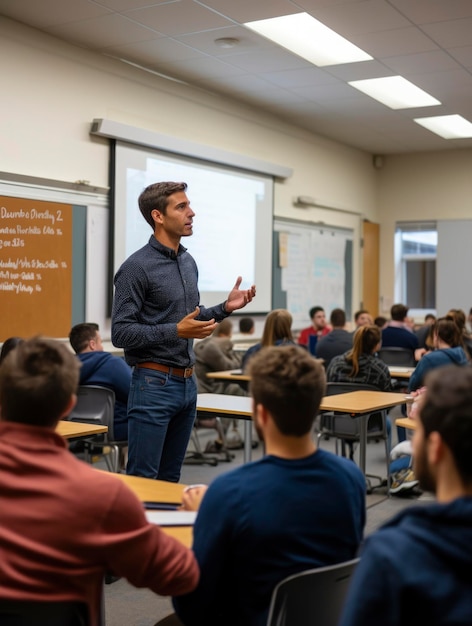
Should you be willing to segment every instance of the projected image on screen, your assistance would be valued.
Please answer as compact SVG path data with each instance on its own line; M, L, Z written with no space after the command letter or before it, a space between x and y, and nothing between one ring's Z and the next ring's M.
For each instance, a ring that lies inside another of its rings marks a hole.
M257 297L250 310L256 311L268 311L271 307L270 293L272 257L272 177L239 171L215 164L177 157L127 145L117 142L116 161L114 265L116 271L124 259L147 243L153 231L140 213L137 200L143 189L153 183L163 181L187 182L187 194L194 212L192 236L183 238L181 242L195 259L199 270L199 288L201 295L201 302L207 306L223 301L239 275L243 277L243 289L256 283Z

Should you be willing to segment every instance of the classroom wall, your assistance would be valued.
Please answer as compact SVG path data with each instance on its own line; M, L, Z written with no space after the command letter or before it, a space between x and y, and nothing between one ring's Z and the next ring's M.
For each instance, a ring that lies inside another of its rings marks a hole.
M384 167L379 172L379 217L381 225L380 233L380 290L382 315L389 314L390 307L393 303L395 270L394 263L394 234L396 221L447 220L472 219L472 150L449 150L440 152L403 155L390 155L385 158ZM458 275L454 280L459 287L462 281ZM451 250L451 254L460 255L460 250ZM464 272L470 272L470 268L464 267ZM470 299L472 306L472 293ZM446 311L438 311L442 314Z
M294 169L293 177L275 184L275 216L310 221L322 221L330 225L353 228L358 242L362 217L378 222L377 201L377 171L373 168L371 156L307 132L266 113L193 87L176 83L71 45L5 18L0 18L0 64L2 79L2 96L0 100L2 148L0 155L0 171L68 182L87 181L91 186L104 187L108 186L108 141L88 134L93 118L105 118L284 165ZM314 197L320 205L341 209L345 212L314 208L302 209L293 207L293 199L301 194ZM354 307L361 300L359 246L354 246ZM103 282L95 269L87 274L89 281ZM94 316L100 315L95 302ZM89 283L87 291L93 290Z

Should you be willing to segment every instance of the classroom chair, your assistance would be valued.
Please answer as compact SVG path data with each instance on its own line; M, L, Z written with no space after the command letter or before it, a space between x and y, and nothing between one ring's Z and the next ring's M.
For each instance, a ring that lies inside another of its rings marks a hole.
M382 440L384 444L387 484L388 486L390 479L390 462L387 423L387 411L383 410L374 412L367 417L353 417L350 413L327 412L321 412L317 435L319 443L323 437L335 437L335 450L338 455L338 442L341 442L342 456L346 456L345 446L348 445L350 449L350 457L353 461L353 445L360 442L360 419L367 419L367 440ZM342 382L329 382L326 387L326 396L363 390L380 391L376 387L367 384ZM381 476L366 474L366 478L369 492L373 489L372 485L368 479L375 478L379 483L376 487L382 486L385 482Z
M88 608L85 603L76 601L63 601L59 602L49 601L5 600L0 600L0 624L3 626L89 626L90 622Z
M108 427L108 432L89 439L84 439L86 460L90 462L92 455L104 456L108 471L120 473L120 454L127 445L127 441L114 441L114 417L115 395L114 391L106 387L94 385L80 385L77 391L77 403L67 419L72 421L95 424L102 424Z
M267 626L311 626L315 625L330 626L337 626L345 599L351 577L359 561L359 557L352 560L328 566L311 569L288 577L281 581L275 588L272 594L268 617Z

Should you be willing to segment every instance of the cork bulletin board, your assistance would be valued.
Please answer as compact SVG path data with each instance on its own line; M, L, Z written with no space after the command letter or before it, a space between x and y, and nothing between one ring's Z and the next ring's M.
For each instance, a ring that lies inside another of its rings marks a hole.
M0 196L0 309L1 313L0 332L0 341L12 336L29 337L37 333L52 337L64 337L68 335L72 319L73 209L72 205L28 199Z

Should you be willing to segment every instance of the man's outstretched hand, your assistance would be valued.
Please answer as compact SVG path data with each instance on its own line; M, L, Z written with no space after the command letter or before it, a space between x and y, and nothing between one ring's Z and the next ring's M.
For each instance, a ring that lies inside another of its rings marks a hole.
M256 293L256 288L253 284L249 289L245 290L241 290L240 287L242 281L242 277L240 275L237 279L235 284L228 296L228 298L225 304L225 308L227 313L231 313L236 310L240 309L246 306L255 297Z

